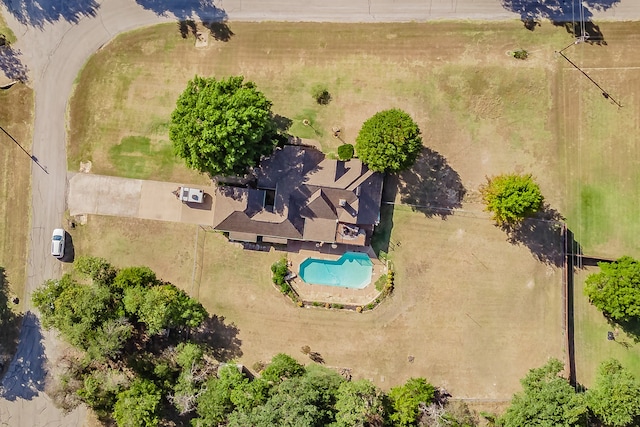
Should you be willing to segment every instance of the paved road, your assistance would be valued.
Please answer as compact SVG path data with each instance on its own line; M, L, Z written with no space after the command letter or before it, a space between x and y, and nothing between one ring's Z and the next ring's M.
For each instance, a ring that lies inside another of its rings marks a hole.
M138 0L157 12L166 11L166 17L145 9L132 0L106 0L87 10L93 0L50 0L50 6L46 0L4 0L4 4L11 5L11 13L2 7L3 14L19 39L14 48L22 53L19 58L28 68L32 86L36 91L35 121L33 151L40 165L33 163L32 196L33 206L28 275L24 301L29 305L28 295L46 279L59 277L62 267L48 253L51 230L62 225L67 179L65 144L65 110L75 77L88 57L117 34L137 27L175 20L174 14L184 18L192 13L196 0ZM527 10L510 11L503 8L500 0L221 0L199 11L200 18L219 18L223 10L230 20L264 20L370 22L442 19L513 19L526 15ZM42 389L44 352L51 359L60 350L50 333L40 333L36 316L27 316L18 353L3 383L5 399L0 402L0 422L13 426L73 426L83 424L83 411L76 412L66 417L53 408ZM640 2L636 0L623 0L607 11L593 11L593 19L640 20ZM19 21L16 16L24 16L24 9L32 11L30 19ZM534 1L523 2L529 9ZM60 18L60 14L67 16L70 21Z

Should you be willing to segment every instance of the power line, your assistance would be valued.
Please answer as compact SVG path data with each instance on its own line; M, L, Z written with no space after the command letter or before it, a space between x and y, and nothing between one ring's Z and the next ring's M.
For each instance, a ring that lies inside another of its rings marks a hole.
M48 172L45 167L41 165L36 157L28 152L16 139L1 126L0 125L0 130L10 138L29 158L41 168L44 172L48 174Z
M558 51L558 53L575 68L578 70L586 77L597 87L598 87L602 94L605 99L609 99L620 108L623 106L616 100L603 88L593 79L585 72L561 52L563 51Z

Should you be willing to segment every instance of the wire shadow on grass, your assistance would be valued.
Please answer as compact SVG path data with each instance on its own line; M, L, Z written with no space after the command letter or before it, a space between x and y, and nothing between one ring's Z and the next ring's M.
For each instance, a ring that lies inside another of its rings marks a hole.
M545 264L560 267L564 264L564 244L562 236L564 217L557 211L545 205L544 210L534 217L524 219L522 222L515 224L504 224L499 227L507 233L509 243L513 244L526 246L537 260ZM574 245L579 245L575 241Z
M583 0L579 1L563 0L502 0L502 4L505 9L520 15L521 20L526 28L533 31L539 25L541 20L548 19L556 26L563 26L571 34L577 37L587 36L585 42L601 45L606 45L603 35L598 26L592 22L593 10L600 11L605 11L618 4L621 0Z
M65 20L71 23L76 23L86 16L95 16L100 5L98 1L92 0L1 0L10 13L22 24L42 29L45 24Z
M242 341L238 338L239 330L234 323L225 323L225 317L214 315L207 318L203 323L192 335L192 339L196 342L206 345L211 351L216 359L221 362L227 362L241 357L243 353L241 349L241 345Z
M398 190L403 204L411 205L414 210L424 213L426 217L439 216L444 219L453 214L453 210L462 206L462 201L466 192L459 175L448 163L445 157L430 148L424 148L411 169L401 172L399 176Z
M223 9L216 6L214 0L136 0L137 3L144 8L153 12L160 16L168 16L172 15L181 21L187 21L195 18L205 22L223 22L227 20L227 14Z

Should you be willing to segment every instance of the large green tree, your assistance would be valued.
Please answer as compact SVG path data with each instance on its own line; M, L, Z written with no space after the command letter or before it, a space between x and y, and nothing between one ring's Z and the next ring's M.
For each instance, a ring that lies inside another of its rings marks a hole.
M591 302L608 317L617 321L628 321L640 319L640 262L628 256L624 256L615 262L609 263L598 263L601 272L589 275L586 281L584 292Z
M583 426L586 420L587 409L583 396L576 393L574 389L567 380L559 375L563 368L562 363L556 359L551 359L546 365L540 368L531 369L527 375L521 381L523 391L514 395L511 404L501 419L501 425L505 427L566 427Z
M153 382L146 380L135 380L131 385L129 389L123 391L118 394L114 407L113 416L117 423L118 427L158 427L160 418L159 412L160 408L160 402L162 398L161 391Z
M251 167L256 165L261 157L272 153L276 143L276 128L272 119L271 102L258 90L253 82L245 82L243 77L237 76L221 80L196 76L178 98L176 107L172 114L169 129L169 135L177 155L184 159L188 167L213 175L242 175Z
M370 380L362 379L362 380L343 382L339 388L336 397L336 420L335 427L365 427L381 425L386 417L384 395Z
M417 424L419 413L419 404L429 404L433 400L435 393L435 387L429 383L423 378L410 378L404 385L391 388L389 395L392 406L392 412L389 417L395 426L413 426Z
M539 187L530 174L525 175L513 174L505 174L486 179L487 183L479 188L487 210L492 213L493 219L500 225L511 225L519 223L524 219L538 212L543 206L543 197Z
M358 158L372 170L379 172L398 172L410 168L414 163L423 148L420 128L407 113L399 109L391 109L377 113L364 123L356 139L356 151Z
M613 427L639 426L640 418L640 384L636 378L616 360L610 359L601 363L594 387L587 392L587 402L590 409L605 426Z

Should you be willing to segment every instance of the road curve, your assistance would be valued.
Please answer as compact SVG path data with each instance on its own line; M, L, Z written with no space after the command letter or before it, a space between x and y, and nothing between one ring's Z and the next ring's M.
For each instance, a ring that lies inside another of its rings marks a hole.
M139 6L134 0L103 0L93 16L85 16L74 24L61 20L45 23L39 28L21 24L4 6L1 11L20 40L13 47L21 52L20 58L29 68L30 83L35 89L35 120L32 151L38 162L32 162L32 222L27 282L23 300L29 310L31 292L45 280L60 277L62 265L48 254L51 230L63 225L67 182L66 143L66 108L75 78L85 62L93 53L119 33L139 27L176 20L172 15L160 16ZM226 0L215 1L215 5L227 13L229 20L246 21L386 22L423 21L435 19L519 19L519 15L502 7L499 0ZM0 425L23 426L82 426L85 412L81 409L66 415L54 408L43 389L45 353L52 360L58 353L55 337L45 331L41 334L36 316L25 317L18 353L2 383L4 391L0 403ZM640 20L640 3L636 0L623 0L608 11L593 11L594 19ZM189 0L169 0L164 3L167 10L175 10Z

